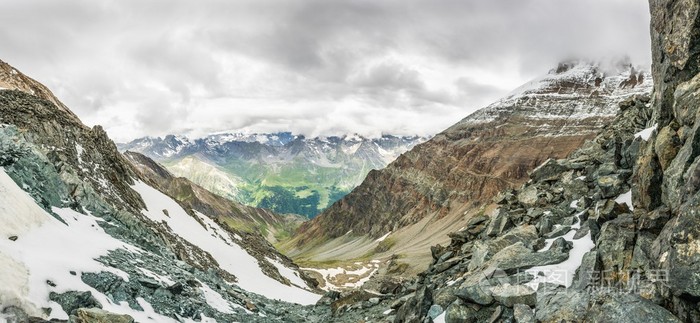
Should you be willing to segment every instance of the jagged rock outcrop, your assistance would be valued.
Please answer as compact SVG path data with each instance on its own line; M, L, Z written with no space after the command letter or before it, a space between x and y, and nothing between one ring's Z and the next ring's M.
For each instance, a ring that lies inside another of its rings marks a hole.
M54 104L56 108L69 115L72 119L77 120L77 116L60 101L47 87L17 70L4 61L0 60L0 89L15 89L46 100Z
M636 163L634 199L639 207L635 214L651 232L646 234L645 241L649 246L644 250L650 260L649 268L667 273L666 282L652 295L656 300L660 300L682 320L700 322L700 313L697 306L700 296L700 223L698 215L700 178L700 108L697 94L700 87L700 22L699 3L692 1L660 1L650 0L654 88L653 105L655 133L642 148L645 154Z

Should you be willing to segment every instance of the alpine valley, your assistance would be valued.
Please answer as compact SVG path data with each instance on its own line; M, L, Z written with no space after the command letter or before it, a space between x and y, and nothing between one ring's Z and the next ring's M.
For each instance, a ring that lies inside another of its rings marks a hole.
M698 1L650 0L653 63L650 71L627 60L568 60L431 138L385 136L375 139L354 137L305 138L287 133L246 135L224 133L194 140L173 136L140 139L118 147L100 126L88 127L45 86L0 61L0 322L426 322L700 322L700 15ZM314 216L304 220L275 210ZM274 210L240 204L267 206Z
M219 195L244 204L266 208L282 214L292 213L312 218L360 184L370 170L383 168L402 153L427 139L422 137L402 137L387 135L372 139L357 135L337 137L325 137L307 138L289 133L260 134L222 133L191 140L183 136L168 135L164 138L140 138L126 144L118 144L119 151L134 151L145 155L163 164L174 175L184 177Z

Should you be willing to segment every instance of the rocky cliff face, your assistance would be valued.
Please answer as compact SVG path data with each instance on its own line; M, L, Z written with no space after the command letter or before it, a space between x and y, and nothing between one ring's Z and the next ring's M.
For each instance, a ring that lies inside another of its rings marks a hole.
M495 194L505 189L519 187L527 178L528 172L549 158L563 158L587 140L593 138L601 128L612 120L618 109L618 103L634 94L647 93L651 88L651 79L647 73L635 70L629 62L619 60L609 64L598 62L575 61L561 64L544 76L524 85L505 98L471 115L427 142L402 155L385 169L371 172L360 186L313 220L304 224L297 232L298 247L313 241L339 237L351 231L353 235L367 235L377 238L418 222L432 214L437 214L438 218L487 204Z
M647 246L650 262L647 269L657 269L668 273L668 280L654 296L663 300L664 305L685 321L700 321L697 303L700 298L700 239L700 219L697 214L700 197L698 190L700 186L700 120L698 94L700 87L700 35L700 24L699 3L691 1L650 1L652 17L651 22L654 87L653 105L655 134L641 149L642 153L635 167L633 198L638 210L635 214L639 222L648 222L660 215L665 220L658 224L659 231L650 236L651 243Z
M167 322L216 319L220 321L274 321L325 316L324 308L314 313L294 303L311 304L319 298L298 268L256 233L241 232L226 223L231 219L274 222L279 220L273 213L223 203L222 199L186 181L174 178L150 160L133 155L126 159L100 127L87 128L44 87L4 63L0 67L0 167L0 273L0 321L27 321L29 316L45 319L118 321Z

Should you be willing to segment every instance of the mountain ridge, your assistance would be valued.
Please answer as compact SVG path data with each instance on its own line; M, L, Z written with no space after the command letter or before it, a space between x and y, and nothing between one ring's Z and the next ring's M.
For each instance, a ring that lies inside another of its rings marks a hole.
M0 222L0 257L4 284L0 288L1 319L17 317L21 321L28 316L66 320L85 315L89 308L103 308L99 315L123 314L140 322L157 321L161 322L215 319L222 321L240 320L265 321L264 316L281 317L285 314L261 310L276 299L309 304L320 298L313 285L292 261L279 253L256 232L244 232L228 226L224 220L235 216L254 219L265 216L269 221L278 216L270 212L241 207L238 214L226 213L233 202L223 209L207 204L216 197L183 179L173 179L156 164L143 162L154 173L146 177L146 167L136 168L117 148L100 126L86 127L74 114L53 102L52 96L17 82L15 88L0 90L0 149L3 157L0 167ZM30 80L8 65L0 65L0 77L9 76L16 80ZM167 192L187 187L196 193L194 198L170 197ZM278 308L306 311L292 303L281 303ZM177 182L177 188L169 187L170 181Z
M185 177L222 196L248 205L268 208L280 213L294 213L312 217L360 183L369 170L382 168L406 150L426 139L422 137L385 135L378 138L366 138L358 135L317 137L311 138L287 133L261 134L220 133L192 140L182 136L169 135L163 138L142 138L119 146L121 151L135 151L146 155L164 164L168 170L179 176Z
M300 261L323 261L344 254L357 257L363 252L372 252L378 245L374 240L387 234L396 241L395 246L382 254L388 256L394 253L409 253L427 261L429 256L422 248L408 249L404 247L414 243L417 232L428 241L428 233L418 227L433 226L432 235L441 237L437 241L447 240L446 233L466 225L467 215L486 212L490 199L503 190L516 188L527 180L529 172L546 160L562 158L596 135L603 126L611 121L619 110L618 104L627 98L651 91L651 78L648 73L635 68L628 62L623 62L615 74L605 74L595 62L578 61L559 66L527 86L521 88L516 92L474 113L422 144L403 154L384 169L370 172L362 184L311 221L302 224L294 238L281 246L282 250ZM438 223L453 223L447 228ZM346 249L351 247L360 253Z

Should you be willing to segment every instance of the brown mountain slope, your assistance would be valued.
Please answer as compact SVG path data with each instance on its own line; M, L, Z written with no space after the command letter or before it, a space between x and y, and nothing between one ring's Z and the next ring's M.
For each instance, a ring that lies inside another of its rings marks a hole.
M282 247L293 257L306 260L326 261L335 257L359 257L371 254L390 255L419 240L433 244L448 238L444 235L463 226L467 214L476 212L498 192L508 188L514 188L524 183L528 172L549 158L562 158L591 138L614 117L620 102L631 95L650 92L651 80L646 73L637 71L626 61L608 65L579 61L561 64L548 74L517 89L509 96L471 115L427 142L402 155L385 169L371 172L359 187L314 219L301 226L293 239ZM390 248L372 249L381 244L383 235L389 242ZM350 246L365 253L347 252ZM414 250L422 254L428 252L416 246ZM443 219L450 225L438 225Z
M78 119L76 115L61 102L47 87L33 79L20 72L4 61L0 60L0 89L13 89L21 91L49 101L55 105L60 110L66 113L76 120Z

